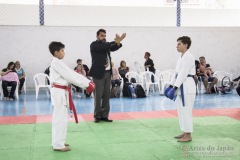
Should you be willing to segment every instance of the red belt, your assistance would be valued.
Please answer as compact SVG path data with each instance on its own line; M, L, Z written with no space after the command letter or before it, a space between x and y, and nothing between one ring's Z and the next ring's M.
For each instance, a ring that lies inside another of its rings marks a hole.
M77 122L78 124L78 119L75 106L72 99L72 96L70 88L66 86L56 85L58 84L53 84L52 86L56 88L63 89L68 91L69 98L69 102L70 112L73 112L76 124Z

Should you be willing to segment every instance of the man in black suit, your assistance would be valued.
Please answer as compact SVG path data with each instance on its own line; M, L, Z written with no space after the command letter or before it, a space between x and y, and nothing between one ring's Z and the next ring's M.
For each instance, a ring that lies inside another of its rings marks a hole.
M92 60L92 65L89 72L89 76L93 77L93 82L95 83L94 100L94 115L95 121L96 123L101 121L112 122L112 120L108 119L110 108L109 100L110 96L110 92L111 76L112 72L111 59L110 51L115 51L122 47L121 41L126 37L125 33L121 35L121 38L117 33L114 41L110 42L106 42L106 31L103 29L99 29L97 32L97 40L91 43L90 48Z

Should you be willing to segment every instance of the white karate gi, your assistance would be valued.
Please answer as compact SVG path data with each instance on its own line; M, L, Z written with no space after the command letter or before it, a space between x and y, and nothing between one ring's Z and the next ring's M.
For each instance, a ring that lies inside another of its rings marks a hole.
M64 144L66 139L67 128L68 116L68 111L67 107L68 105L67 94L68 94L66 90L52 87L54 88L51 88L51 100L54 107L53 109L52 122L52 145L54 149L60 149L65 148ZM89 86L89 84L90 80L78 73L69 68L64 62L55 57L53 57L53 59L51 63L50 72L50 83L53 84L57 84L63 86L68 86L68 82L85 89Z
M191 77L186 77L189 75L195 75L196 71L195 70L195 61L193 55L188 51L187 50L181 58L181 55L178 59L175 70L174 74L170 83L173 87L174 86L178 87L177 93L177 97L175 101L177 107L178 113L179 122L181 131L188 133L189 133L193 132L192 117L192 107L193 109L196 93L196 86L193 78ZM183 106L182 101L182 99L180 89L181 84L183 84L184 96L185 106Z

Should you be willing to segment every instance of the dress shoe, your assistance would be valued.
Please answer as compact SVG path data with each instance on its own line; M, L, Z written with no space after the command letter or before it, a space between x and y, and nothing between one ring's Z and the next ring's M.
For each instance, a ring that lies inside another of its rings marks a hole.
M97 123L101 121L101 119L99 118L95 118L94 122Z
M107 118L101 118L101 121L110 122L114 121Z

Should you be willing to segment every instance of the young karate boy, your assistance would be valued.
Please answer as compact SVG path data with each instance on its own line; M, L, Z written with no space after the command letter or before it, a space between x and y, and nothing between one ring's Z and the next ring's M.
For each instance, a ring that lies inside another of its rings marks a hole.
M64 152L69 151L72 149L66 147L70 145L65 143L66 139L67 129L68 115L68 111L67 107L71 98L71 97L68 96L68 90L69 92L68 84L71 83L84 89L89 93L90 93L94 90L95 86L92 82L85 77L79 74L71 69L62 61L61 61L64 57L65 53L64 51L65 45L60 42L51 42L49 46L49 49L53 57L50 68L50 82L52 86L51 91L51 97L52 103L54 107L53 109L52 122L52 146L54 151L60 151Z
M196 86L193 78L195 74L195 62L194 58L190 52L187 50L190 48L191 44L191 39L186 36L182 36L184 37L179 37L177 40L177 51L181 54L177 62L174 74L170 83L170 86L166 89L164 93L166 97L172 99L170 100L175 100L176 106L177 104L178 116L181 131L183 132L181 135L173 137L179 139L178 142L187 142L192 140L191 133L193 132L192 119L192 109L194 104L196 92Z

